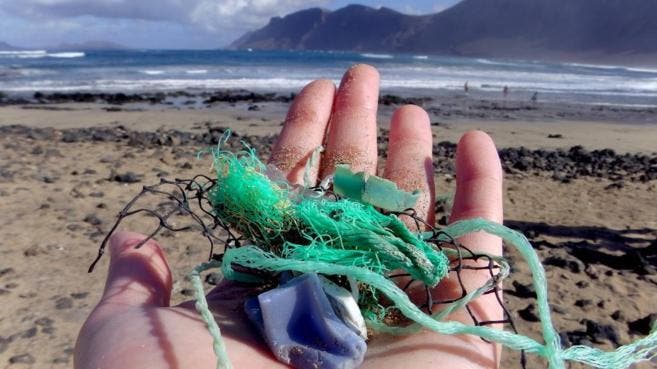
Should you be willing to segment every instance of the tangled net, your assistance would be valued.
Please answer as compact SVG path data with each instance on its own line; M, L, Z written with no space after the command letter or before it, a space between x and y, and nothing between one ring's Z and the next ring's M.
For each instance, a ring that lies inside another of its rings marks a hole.
M101 244L97 257L90 267L91 272L101 257L111 234L126 217L142 213L159 219L158 226L137 248L164 229L172 231L188 230L192 226L176 227L169 220L172 215L188 215L210 244L210 261L200 264L190 274L196 294L196 307L207 324L213 338L218 368L232 368L219 329L207 304L200 273L217 267L227 280L275 286L280 272L318 273L351 290L370 329L390 334L411 334L425 328L441 334L471 334L522 352L521 365L525 365L525 352L545 358L551 369L564 369L567 361L581 362L597 368L626 368L636 362L657 357L657 328L648 336L610 352L579 345L564 349L552 323L548 304L545 272L537 254L523 235L499 224L482 219L463 220L439 229L423 222L412 210L380 212L371 205L339 196L322 185L314 187L292 186L283 179L276 180L276 173L259 161L254 151L248 148L238 154L224 151L221 144L211 152L217 177L197 176L191 179L162 180L159 185L147 186L119 213L117 221ZM519 334L500 296L500 283L509 273L509 265L503 257L474 252L455 240L465 235L479 230L500 237L508 245L516 248L529 265L535 290L544 343ZM469 304L484 294L493 294L504 312L503 320L478 321ZM461 289L459 297L435 301L430 290L451 273ZM170 206L157 210L143 208L133 209L138 199L148 193L168 198ZM490 278L482 285L468 292L463 281L463 273L469 270L487 271ZM466 309L474 324L445 320L446 316L459 309ZM408 216L428 231L416 234L410 231L401 220L401 216ZM424 287L424 301L411 301L407 292L413 284ZM489 325L507 323L513 328L507 331ZM390 316L403 316L405 321L391 323ZM223 243L223 252L214 254L216 243Z

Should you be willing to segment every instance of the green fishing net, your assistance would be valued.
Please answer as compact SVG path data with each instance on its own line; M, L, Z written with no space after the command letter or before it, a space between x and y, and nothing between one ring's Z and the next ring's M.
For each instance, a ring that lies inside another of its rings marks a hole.
M516 350L538 355L546 359L551 369L563 369L568 361L577 361L599 368L626 368L639 360L648 360L657 356L657 328L649 336L609 353L585 346L574 346L564 350L551 320L547 296L547 287L544 269L535 251L523 235L499 224L482 219L471 219L454 223L437 232L412 233L394 213L382 213L363 200L362 193L346 198L333 198L304 187L292 186L283 180L271 180L266 166L259 161L252 149L235 154L219 149L212 151L217 175L216 185L211 189L209 198L219 218L223 219L245 236L252 244L225 250L222 260L200 265L192 274L198 293L199 307L213 332L219 368L227 368L231 366L222 345L218 327L202 303L204 299L200 273L211 268L220 268L225 279L246 282L262 282L261 277L251 271L319 273L328 276L342 276L358 282L360 286L359 305L370 329L391 334L411 334L423 328L442 334L471 334ZM389 277L392 272L402 270L413 279L421 281L428 287L434 287L449 271L449 263L462 251L436 246L443 242L449 244L461 236L481 231L498 236L510 246L517 248L530 267L537 296L538 313L543 333L543 343L516 333L482 325L469 325L454 321L443 321L446 316L497 286L509 271L508 263L501 256L479 255L495 265L499 271L482 286L441 307L440 311L433 313L423 310L410 300L406 292ZM414 324L400 326L387 324L383 318L391 306ZM385 296L390 306L383 306L378 295Z
M168 220L174 214L190 215L210 243L212 260L198 265L190 274L196 297L196 307L209 328L217 358L217 368L232 368L220 329L207 305L201 273L218 269L226 280L273 286L280 272L318 273L328 277L352 292L371 331L405 336L426 328L441 334L470 334L512 349L544 358L551 369L565 369L568 361L584 363L596 368L615 369L627 368L639 361L657 359L657 326L648 336L610 352L579 345L564 349L551 320L545 272L537 254L525 236L500 224L481 219L462 220L440 229L427 224L428 232L412 233L400 219L404 215L420 222L411 209L403 209L415 201L417 194L398 190L394 184L380 178L351 172L347 167L337 166L333 191L321 186L297 186L289 184L277 170L262 163L251 148L235 153L221 149L228 135L211 152L216 177L197 176L189 180L162 181L159 185L148 186L120 212L118 220L103 241L90 271L101 257L109 238L124 217L144 212L159 219L159 226L147 239L164 229L176 231L190 228L177 226ZM515 247L528 264L537 298L537 306L542 332L542 342L517 333L499 295L500 283L509 273L510 267L505 257L472 252L456 240L472 232L484 232L500 237L508 247ZM468 269L490 271L490 278L479 287L468 291L461 285L462 295L447 301L433 301L430 289L451 273L457 274ZM481 295L493 293L504 310L506 320L493 322L478 322L467 305ZM133 209L137 198L148 193L167 196L174 206L163 213L147 209ZM409 298L410 283L421 284L426 291L426 301L422 304ZM469 312L474 324L446 320L446 316L459 309ZM213 222L208 223L192 210L192 202ZM502 322L510 323L512 330L503 330L489 325ZM218 242L224 242L222 254L213 255L213 247ZM224 240L214 234L215 229L223 229L228 235ZM159 188L166 185L175 188L170 193ZM390 320L389 316L402 316L406 321ZM309 161L316 161L319 151Z

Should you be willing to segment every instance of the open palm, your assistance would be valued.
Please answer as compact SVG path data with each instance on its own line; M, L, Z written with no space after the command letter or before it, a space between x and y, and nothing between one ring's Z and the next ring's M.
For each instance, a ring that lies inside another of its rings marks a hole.
M216 360L207 328L190 302L173 307L169 305L172 277L162 250L154 240L137 249L133 248L144 236L134 233L121 232L114 235L110 243L111 262L103 297L82 327L75 349L75 365L76 369L105 368L135 369L140 368L215 368ZM321 163L309 173L314 180L332 172L335 164L347 163L355 170L375 174L377 167L377 134L376 117L379 88L379 73L371 66L357 65L346 72L338 89L328 80L318 80L307 85L295 99L278 142L272 152L271 162L286 173L291 182L302 183L306 162L315 148L324 145ZM499 362L499 347L472 336L446 336L424 331L413 335L399 337L376 335L368 341L368 350L362 368L426 368L430 367L459 368L496 368ZM433 223L434 192L432 158L432 137L428 115L417 106L402 106L392 117L387 158L383 175L407 190L423 190L415 210L429 222ZM501 168L493 141L483 132L468 132L460 139L457 152L457 188L451 221L480 216L500 223L502 217ZM230 360L235 368L287 368L274 358L242 313L244 286L224 282L208 295L208 300L222 331ZM492 295L484 295L470 305L480 320L499 320L503 313ZM501 254L501 241L489 235L473 234L462 241L475 251ZM452 294L457 284L449 278L432 291L436 298ZM471 272L464 277L466 286L482 285L488 275ZM471 324L470 315L458 310L448 318Z

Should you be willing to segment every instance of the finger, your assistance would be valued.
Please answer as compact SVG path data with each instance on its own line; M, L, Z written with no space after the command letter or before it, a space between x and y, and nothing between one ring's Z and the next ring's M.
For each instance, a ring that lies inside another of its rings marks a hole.
M456 173L457 185L453 209L449 222L473 218L483 218L496 222L502 222L503 211L502 204L502 183L503 179L500 161L493 140L486 134L479 131L472 131L465 134L458 143L456 158ZM477 232L460 238L459 242L475 253L484 253L492 255L502 255L502 243L500 238L481 232ZM476 316L481 320L499 320L502 316L502 309L494 294L489 294L479 298L469 305ZM485 269L480 271L465 270L460 273L462 282L468 292L482 286L490 277L489 270ZM461 288L454 271L439 288L442 294L450 297L461 294ZM460 312L463 319L471 320L465 317L464 312Z
M330 80L316 80L306 86L295 99L288 112L283 129L268 161L283 172L291 183L303 184L306 163L316 148L322 145L330 116L335 92L335 85ZM319 162L315 167L310 169L308 178L313 184L318 178Z
M465 219L478 217L501 223L503 214L502 201L502 183L503 179L501 166L497 150L492 140L486 133L479 131L473 131L465 133L458 144L456 156L456 175L457 185L453 209L449 222ZM496 242L486 242L476 241L472 242L473 251L478 251L501 256L501 243L499 238L491 236L481 240Z
M148 241L138 249L134 247L147 237L137 233L127 232L117 232L110 238L110 252L111 258L108 275L101 303L114 303L129 306L168 306L170 298L172 283L172 277L164 253L156 242L152 240Z
M348 70L344 75L336 95L333 111L329 125L326 149L321 166L322 177L333 173L336 164L349 164L354 171L364 171L371 174L376 174L377 150L377 133L376 120L379 86L379 75L376 69L368 65L356 65Z
M422 109L413 105L406 105L396 110L391 120L388 149L388 155L384 171L384 177L393 181L402 189L408 191L421 190L420 196L414 208L419 218L431 225L434 223L434 202L435 194L432 155L432 135L428 114ZM401 218L411 227L416 227L415 223L408 217Z

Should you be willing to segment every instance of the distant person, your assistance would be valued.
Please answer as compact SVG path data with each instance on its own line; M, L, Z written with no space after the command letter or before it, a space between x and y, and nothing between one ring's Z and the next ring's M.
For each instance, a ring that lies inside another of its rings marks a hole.
M466 81L464 85L464 91L466 95L470 92L469 91L468 81Z
M507 85L506 84L503 88L503 95L505 99L507 98L509 91L509 89Z
M538 99L538 92L534 92L531 98L532 103L537 103Z

